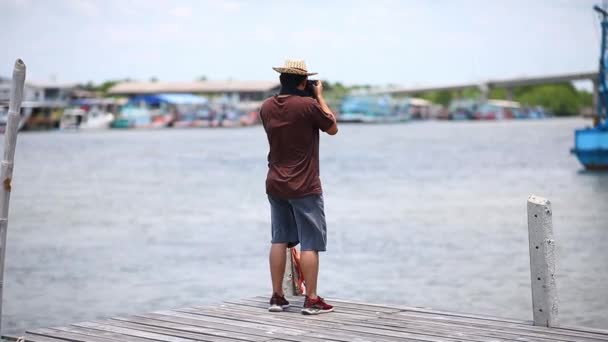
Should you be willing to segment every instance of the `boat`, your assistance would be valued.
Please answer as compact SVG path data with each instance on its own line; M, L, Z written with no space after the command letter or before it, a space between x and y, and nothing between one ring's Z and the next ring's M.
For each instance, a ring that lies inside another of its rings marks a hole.
M397 101L397 110L392 114L397 116L398 121L406 121L412 119L417 119L421 120L428 119L432 117L432 102L424 99L420 98L409 97L399 101Z
M446 119L458 121L463 120L468 120L473 119L473 115L477 111L479 104L479 99L455 99L450 102L448 109L448 115L444 118Z
M180 111L187 113L190 108L196 109L196 107L207 103L207 99L200 96L189 94L149 94L132 97L123 107L118 117L111 125L112 128L159 128L171 126L176 122L180 120Z
M518 102L506 100L487 100L485 103L481 104L473 114L472 118L476 120L496 120L511 119L515 118L516 114L515 113L520 111L521 106Z
M35 104L30 101L23 101L21 106L20 115L20 120L18 126L18 130L22 129L30 116L31 116L33 108L31 107ZM6 102L0 102L0 133L4 133L8 119L8 115L9 105L8 101Z
M608 84L606 78L606 63L608 63L606 51L608 47L606 44L608 25L608 12L604 9L594 5L594 10L600 14L602 18L601 21L602 33L598 79L599 86L597 106L597 113L594 119L594 126L575 130L574 139L575 146L570 151L576 155L578 159L585 168L589 170L601 170L608 171L608 124L607 120L608 108Z
M121 101L116 99L81 99L73 102L70 107L65 109L60 122L60 129L66 130L75 129L83 129L87 130L94 129L108 129L113 121L116 113Z
M337 118L338 122L349 123L385 123L407 121L410 116L407 107L387 96L380 96L363 95L359 96L348 96L344 98L340 106L339 114Z
M225 99L217 99L207 103L200 103L189 110L180 110L178 113L178 119L173 123L173 127L231 127L250 126L259 123L259 109L261 106L261 101L254 101L235 103Z

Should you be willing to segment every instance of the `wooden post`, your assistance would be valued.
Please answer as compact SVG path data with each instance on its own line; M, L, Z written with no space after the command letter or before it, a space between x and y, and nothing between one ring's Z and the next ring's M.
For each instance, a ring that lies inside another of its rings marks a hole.
M3 159L1 163L0 176L2 183L0 187L0 285L0 327L1 329L2 306L2 300L4 280L4 271L6 248L6 240L7 234L9 205L14 158L16 143L17 132L20 119L20 109L23 96L26 68L25 64L19 59L15 62L12 80L8 115L5 129L4 150Z
M286 255L286 263L285 272L283 280L283 284L282 286L285 296L295 296L296 294L294 281L293 270L292 253L291 248L287 248Z
M532 195L527 202L528 225L530 256L532 300L533 304L533 315L534 325L551 327L558 325L558 302L555 278L555 242L553 238L552 213L550 201L546 199Z

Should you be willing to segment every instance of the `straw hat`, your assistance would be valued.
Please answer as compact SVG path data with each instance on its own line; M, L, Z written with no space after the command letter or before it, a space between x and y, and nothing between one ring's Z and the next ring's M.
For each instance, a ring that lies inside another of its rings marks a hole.
M304 60L292 59L287 59L282 67L273 67L273 71L274 70L280 73L294 74L299 75L308 75L306 76L316 75L317 73L308 72L306 64Z

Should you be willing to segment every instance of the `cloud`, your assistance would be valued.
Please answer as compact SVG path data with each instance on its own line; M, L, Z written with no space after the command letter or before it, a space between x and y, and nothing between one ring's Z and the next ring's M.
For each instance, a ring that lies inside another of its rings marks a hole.
M13 4L18 7L23 8L28 8L32 6L33 5L32 0L11 0L13 1L8 1L9 4Z
M224 0L226 1L210 1L208 4L212 7L219 10L227 12L236 12L240 11L242 5L238 2L229 0Z
M98 7L98 3L92 0L69 0L67 3L69 7L73 8L77 12L82 15L90 17L98 16L100 12L100 8Z
M176 7L171 10L170 13L173 16L180 18L188 18L192 17L193 12L191 8L187 7L179 6L181 7Z

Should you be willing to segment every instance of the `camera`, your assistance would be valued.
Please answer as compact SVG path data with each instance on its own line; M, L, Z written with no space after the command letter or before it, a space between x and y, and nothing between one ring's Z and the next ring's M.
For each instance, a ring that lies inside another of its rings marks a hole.
M307 96L315 98L313 87L318 85L319 80L307 80L307 83L305 88L305 92Z

